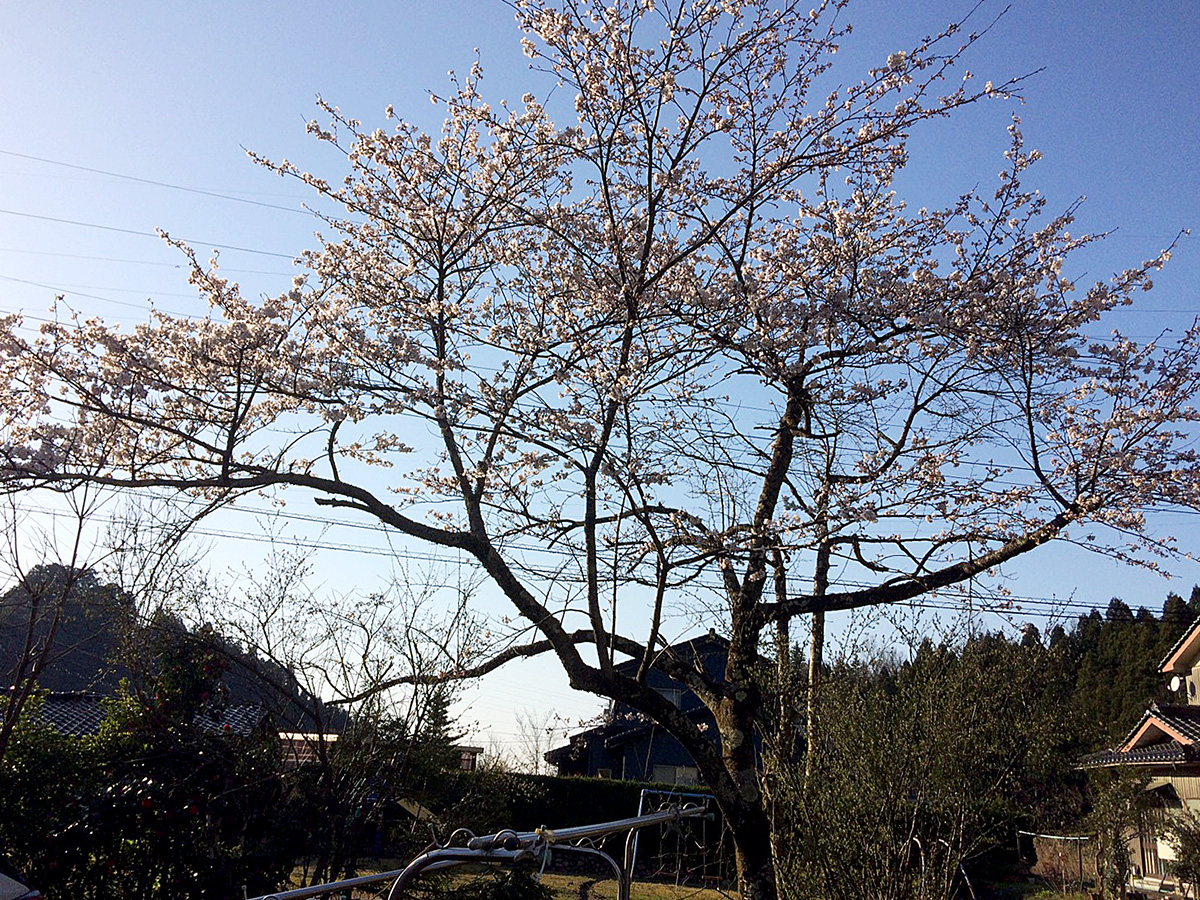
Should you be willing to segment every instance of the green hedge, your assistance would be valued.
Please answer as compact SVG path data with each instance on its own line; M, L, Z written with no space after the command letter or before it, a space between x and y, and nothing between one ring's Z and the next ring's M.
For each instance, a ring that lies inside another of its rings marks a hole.
M465 804L475 809L464 810L470 828L478 833L494 832L504 828L530 830L543 825L553 828L570 827L626 818L637 814L640 794L643 789L709 794L706 788L583 777L568 777L480 771L473 773L460 773L458 789L450 788L445 817L449 818Z
M466 827L476 834L492 833L505 829L528 832L542 826L557 829L623 819L636 815L642 789L710 794L705 788L582 777L541 776L502 772L482 771L473 773L455 773L443 787L436 810L444 839L452 828ZM687 859L681 861L670 855L676 845L663 826L648 827L639 834L638 869L645 875L657 874L673 878L674 869L662 868L664 858L692 873L692 881L701 874L714 874L728 868L727 853L718 852L722 827L718 817L698 825L702 830L706 851L699 848L695 840L688 842ZM606 839L601 847L620 861L624 853L625 831Z

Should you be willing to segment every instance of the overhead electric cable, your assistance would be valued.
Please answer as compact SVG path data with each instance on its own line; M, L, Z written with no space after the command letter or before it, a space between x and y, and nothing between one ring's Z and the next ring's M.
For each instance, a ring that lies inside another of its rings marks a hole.
M64 290L48 284L4 275L0 275L0 280L28 285L51 291L59 295L71 295L96 300L102 302L142 309L146 308L144 304L137 304L126 301L121 301L73 290ZM29 318L37 318L30 316Z
M211 526L189 528L191 534L201 537L269 544L307 549L357 553L362 555L431 563L454 564L462 561L458 557L434 550L414 550L396 547L369 546L359 542L351 543L264 533L255 533ZM1072 615L1088 615L1094 611L1103 614L1106 601L1091 601L1065 598L1008 594L991 598L979 611L992 615L1053 620ZM233 506L227 510L280 520L296 520L388 534L385 526L346 522L306 514L266 510ZM870 608L878 609L887 606L957 612L962 610L962 585L943 590L938 597L926 596ZM567 551L518 545L511 549L550 555L570 555ZM876 585L854 579L843 579L838 582L843 589L868 588ZM718 593L724 589L723 582L701 579L697 585ZM71 517L65 512L41 508L37 514L53 519ZM121 521L118 516L96 516L101 521L116 523ZM1004 604L1012 604L1011 608L998 608Z
M0 154L56 166L92 173L148 185L263 207L307 215L313 215L309 210L253 200L213 191L195 188L124 174L6 150L0 150Z
M61 258L123 263L139 265L165 267L181 270L189 267L183 262L167 262L150 260L64 253L59 252L30 250L8 247L0 247L0 253L13 253L34 256L47 256ZM222 267L221 272L228 274L247 274L289 276L294 274L290 271L268 270L256 270Z
M70 283L59 283L57 290L61 293L76 293L78 289L115 291L125 293L139 294L148 297L152 295L157 296L182 297L196 299L199 295L199 291L183 292L155 291L140 289L133 289L102 285ZM41 287L50 287L43 283L4 275L0 275L5 280ZM110 300L107 302L118 303L122 301ZM107 299L97 297L93 299Z
M157 233L104 225L5 209L0 209L0 214L70 225L139 236L161 238L162 234ZM296 259L294 255L198 240L180 238L183 243L198 245L220 249L286 259Z
M0 280L8 281L36 287L47 290L64 297L69 296L81 297L111 304L149 312L150 308L146 304L120 300L87 293L72 289L64 289L60 287L30 280L17 278L0 274ZM158 310L180 318L196 319L204 317L196 314L178 313L167 310ZM30 320L51 323L55 320L27 314L20 312L23 317ZM192 295L174 294L172 296L186 297Z

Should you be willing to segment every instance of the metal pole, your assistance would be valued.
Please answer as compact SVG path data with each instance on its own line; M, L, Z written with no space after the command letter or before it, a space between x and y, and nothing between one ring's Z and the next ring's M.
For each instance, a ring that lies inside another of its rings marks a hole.
M652 793L665 794L670 797L701 799L707 801L712 799L711 795L692 792L671 792L653 791L649 789L641 789L639 800L638 818L643 818L643 807L647 794ZM625 867L631 879L636 862L638 847L638 831L631 831L627 839L625 855ZM686 817L701 814L708 814L705 809L698 807L684 807L679 809L680 814ZM655 821L647 824L657 824ZM657 814L652 814L646 814L652 816Z
M1082 894L1083 888L1083 883L1082 852L1082 842L1077 842L1078 861L1079 883L1079 889Z
M493 849L484 851L461 848L445 848L425 853L413 860L396 878L387 896L387 900L398 900L409 883L425 870L434 870L449 868L469 862L486 862L490 861L510 863L533 856L525 849L513 851Z
M558 852L567 851L589 855L595 855L606 861L613 869L618 885L618 900L629 900L631 884L631 876L616 861L612 856L603 851L593 848L569 845L556 848Z
M607 861L617 875L619 900L628 900L632 869L623 870L611 856L593 848L576 846L569 842L604 836L613 832L629 831L632 836L640 828L659 823L704 815L706 811L702 806L666 810L609 822L552 830L544 828L529 832L516 832L510 829L477 838L463 828L454 832L451 837L467 837L467 847L444 846L426 851L411 860L404 869L283 891L258 897L253 900L304 900L324 894L387 881L393 881L387 900L398 900L405 888L423 872L450 868L469 862L508 864L536 859L555 844L562 850L600 856Z
M389 872L357 877L336 882L293 889L253 898L255 900L302 900L337 890L344 890L393 879L404 870L395 870Z

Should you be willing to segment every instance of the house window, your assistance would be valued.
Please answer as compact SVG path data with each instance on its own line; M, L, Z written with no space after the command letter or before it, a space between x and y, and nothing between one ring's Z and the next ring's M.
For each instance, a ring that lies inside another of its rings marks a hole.
M483 751L482 747L456 746L454 749L458 751L458 769L471 772L478 770L478 760Z
M687 766L655 765L653 769L653 781L660 783L683 785L695 785L699 783L697 767Z
M597 777L601 778L610 779L612 778L612 768L598 768L597 771Z
M678 708L681 704L681 691L676 688L655 688L656 691L675 706Z

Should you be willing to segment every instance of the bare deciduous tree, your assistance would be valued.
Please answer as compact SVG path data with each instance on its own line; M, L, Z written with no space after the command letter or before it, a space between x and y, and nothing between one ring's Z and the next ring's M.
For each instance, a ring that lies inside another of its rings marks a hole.
M567 729L561 716L552 710L539 711L527 709L516 714L517 738L516 744L509 756L519 771L540 775L549 773L550 768L545 756L550 749L564 738Z
M100 669L106 661L87 651L96 647L87 619L92 618L121 634L133 619L116 587L102 584L89 566L105 558L104 551L89 546L88 526L103 501L102 492L85 489L68 494L60 510L38 510L10 495L4 511L5 544L1 558L7 587L0 599L0 759L4 756L14 729L48 671L54 672L83 652L88 664Z
M438 581L431 572L410 579L403 573L384 591L362 595L351 591L324 596L313 587L311 559L306 552L284 548L273 542L266 558L222 586L214 584L179 611L208 651L220 654L228 668L226 678L243 699L258 699L285 735L284 748L289 788L309 815L306 872L311 884L351 874L375 817L364 815L398 800L421 802L429 779L456 764L449 711L454 685L435 683L430 674L448 658L468 660L476 625L469 609L470 591L459 593L456 616L430 609L438 593ZM303 758L300 772L293 767Z

